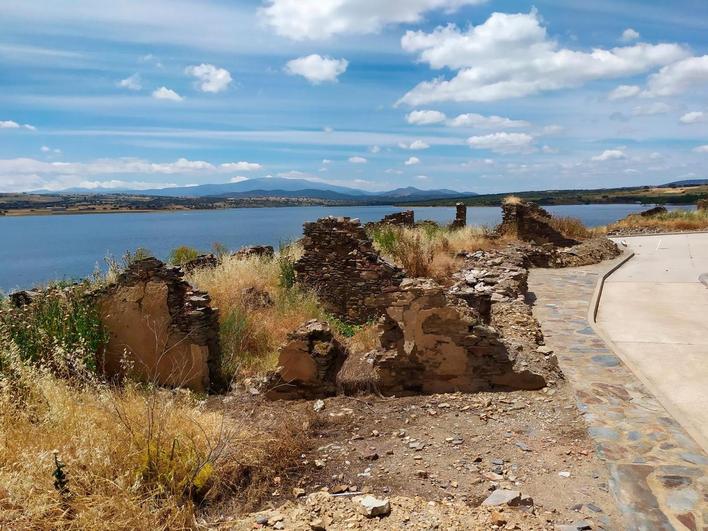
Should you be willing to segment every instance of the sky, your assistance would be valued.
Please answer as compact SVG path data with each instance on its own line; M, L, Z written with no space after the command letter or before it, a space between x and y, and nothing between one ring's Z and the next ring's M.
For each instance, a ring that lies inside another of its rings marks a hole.
M409 186L487 193L529 190L632 186L708 177L708 3L704 0L387 0L115 0L1 0L0 5L0 192L70 188L138 189L227 182L266 177L303 178L373 191Z

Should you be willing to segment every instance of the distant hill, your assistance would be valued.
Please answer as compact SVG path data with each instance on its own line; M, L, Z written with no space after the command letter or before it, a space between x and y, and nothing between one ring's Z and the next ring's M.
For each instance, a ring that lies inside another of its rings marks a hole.
M660 186L661 187L678 187L695 186L699 186L708 185L708 179L693 179L689 180L683 180L671 182Z
M211 197L228 198L268 197L303 198L379 203L387 201L404 199L417 200L426 200L477 195L473 193L463 193L447 189L431 190L423 190L413 187L400 188L384 192L372 192L303 179L269 178L257 178L234 183L210 184L159 189L140 190L122 189L87 189L75 188L54 192L42 190L33 193L50 193L54 195L77 194L97 195L110 194L120 194L146 196L184 198L192 197L199 198Z

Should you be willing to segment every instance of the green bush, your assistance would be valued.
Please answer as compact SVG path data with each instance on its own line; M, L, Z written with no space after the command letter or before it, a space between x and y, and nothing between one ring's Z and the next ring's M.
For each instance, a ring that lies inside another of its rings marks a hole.
M186 246L181 246L176 248L171 251L169 256L168 261L171 265L181 266L197 258L201 253L196 249Z
M62 288L55 286L49 288L30 304L17 308L7 306L0 310L0 337L14 344L22 360L46 366L56 372L66 376L74 376L87 371L93 373L96 369L96 354L107 344L108 336L102 325L98 311L93 302L86 296L87 284L82 284Z

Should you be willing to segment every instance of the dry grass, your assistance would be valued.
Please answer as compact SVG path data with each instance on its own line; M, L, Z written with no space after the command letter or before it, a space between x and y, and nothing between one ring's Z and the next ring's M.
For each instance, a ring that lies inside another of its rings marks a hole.
M285 341L287 334L309 319L326 317L314 294L292 285L292 263L302 251L296 247L292 247L283 251L273 259L256 257L241 259L229 256L224 258L216 268L197 269L185 278L196 287L209 293L213 305L220 309L223 367L226 375L230 377L247 376L275 368L277 361L277 349ZM254 305L252 293L248 289L253 289L260 293L267 293L273 305L264 306Z
M631 215L619 221L607 226L596 229L597 232L604 233L612 231L629 231L638 229L641 230L673 232L686 231L704 230L708 229L708 210L697 210L693 211L679 210L669 212L649 217L643 217L637 214Z
M429 277L441 281L449 280L450 274L459 269L461 262L455 255L463 251L469 252L482 249L488 249L494 246L494 242L486 236L485 228L468 226L458 230L452 230L445 228L424 225L416 228L403 228L391 226L385 226L372 229L371 234L376 248L385 257L403 268L409 277Z
M19 357L6 349L0 352L4 361L0 375L0 529L185 529L194 527L195 517L203 508L223 503L245 507L250 506L272 483L272 478L295 464L305 445L307 433L282 421L272 426L246 425L209 408L189 394L128 385L120 390L102 386L79 386L19 361ZM55 452L69 481L65 487L54 484Z
M566 237L577 240L583 240L592 237L593 233L584 225L580 219L572 217L559 217L553 216L550 221L550 225Z
M523 201L520 197L512 195L508 196L506 196L503 200L504 205L505 204L519 204Z

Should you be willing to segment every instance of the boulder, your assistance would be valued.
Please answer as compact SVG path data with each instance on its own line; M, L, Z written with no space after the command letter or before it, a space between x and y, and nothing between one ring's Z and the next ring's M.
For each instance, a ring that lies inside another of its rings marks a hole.
M652 217L661 214L667 213L668 211L665 207L661 206L657 206L650 209L644 211L639 214L642 217Z
M11 293L9 297L11 304L17 308L19 308L31 304L34 300L36 298L41 295L41 290L24 290Z
M279 349L278 370L268 378L266 396L271 399L290 398L320 398L335 395L337 391L336 379L346 357L346 350L336 339L327 323L316 320L310 320L288 335L288 341Z

